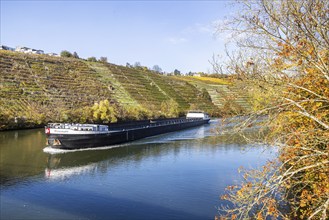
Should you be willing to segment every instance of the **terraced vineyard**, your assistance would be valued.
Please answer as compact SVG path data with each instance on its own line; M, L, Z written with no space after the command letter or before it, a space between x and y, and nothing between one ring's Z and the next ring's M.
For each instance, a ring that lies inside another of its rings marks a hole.
M0 51L0 66L1 70L0 85L0 109L3 121L5 116L17 119L21 119L28 123L41 123L45 121L56 120L62 121L62 113L68 110L92 105L96 101L107 99L111 100L111 94L106 85L96 80L95 72L82 62L72 59L55 58L46 56L34 55L27 55L19 53Z
M208 92L211 97L212 101L219 109L223 109L229 101L242 111L247 112L251 109L248 99L247 95L243 91L239 91L239 90L236 86L231 84L224 80L220 79L215 79L217 78L212 79L208 77L174 77L178 80L183 80L188 82L193 85L199 89L205 88Z
M215 112L218 108L209 100L207 100L202 97L200 91L196 87L189 83L166 76L159 75L147 70L128 68L111 64L107 64L106 66L115 79L119 81L121 85L130 95L135 100L142 106L149 106L149 108L159 111L162 103L171 99L178 103L179 111L185 111L192 108L201 109L210 112Z
M0 130L21 127L34 127L52 121L70 121L72 114L78 122L82 110L91 108L96 101L108 100L119 108L118 112L125 106L141 107L151 112L150 117L163 114L161 107L163 103L173 101L178 104L178 110L183 113L190 109L197 109L204 110L214 115L218 112L218 107L210 100L205 97L200 86L185 80L160 75L144 69L129 68L112 64L108 64L97 62L89 62L79 59L51 57L43 55L31 55L7 51L0 51ZM93 118L92 114L86 117L88 121ZM206 81L201 85L207 85Z

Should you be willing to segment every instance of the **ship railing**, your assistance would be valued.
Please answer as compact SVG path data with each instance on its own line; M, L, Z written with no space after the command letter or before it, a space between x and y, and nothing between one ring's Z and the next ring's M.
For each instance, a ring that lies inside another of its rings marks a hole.
M109 130L111 131L115 131L122 130L120 131L139 129L146 128L150 128L162 126L178 124L183 123L198 121L203 120L202 118L192 118L188 119L184 118L179 118L181 119L167 119L153 120L145 121L144 123L140 123L133 125L132 123L127 125L128 124L114 124L109 126Z

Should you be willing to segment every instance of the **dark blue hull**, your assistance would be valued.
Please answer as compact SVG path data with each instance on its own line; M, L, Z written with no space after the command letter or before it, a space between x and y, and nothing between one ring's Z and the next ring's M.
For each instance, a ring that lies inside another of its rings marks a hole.
M135 126L131 123L126 125L116 125L110 126L112 130L105 134L88 134L90 135L82 134L83 135L75 134L62 134L64 135L52 134L48 135L48 146L55 148L68 149L92 148L97 147L106 146L123 143L140 139L161 134L180 130L197 126L208 123L210 119L202 120L204 119L190 120L184 119L174 120L161 120L160 122L152 123L142 123L139 125ZM54 145L56 139L60 141L60 145Z

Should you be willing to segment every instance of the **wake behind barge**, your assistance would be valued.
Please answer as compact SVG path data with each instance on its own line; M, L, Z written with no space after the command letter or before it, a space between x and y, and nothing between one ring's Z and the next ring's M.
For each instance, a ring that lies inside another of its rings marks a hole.
M92 148L117 144L141 139L147 137L180 130L208 123L210 119L207 113L201 112L189 112L185 118L164 119L139 121L124 123L114 123L109 126L105 125L91 124L79 124L51 123L45 127L45 132L47 136L47 146L59 149L69 149Z

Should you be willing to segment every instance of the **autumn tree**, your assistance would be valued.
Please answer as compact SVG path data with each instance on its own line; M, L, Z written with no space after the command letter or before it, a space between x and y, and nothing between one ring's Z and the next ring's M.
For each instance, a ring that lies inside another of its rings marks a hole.
M269 132L264 141L269 145L278 147L278 157L269 162L259 170L244 171L243 181L240 185L229 186L226 194L222 198L230 201L233 205L229 207L222 207L220 211L222 218L237 219L246 219L250 218L263 219L272 218L295 219L329 219L329 199L329 29L329 2L320 0L259 0L251 1L243 0L239 2L240 13L223 25L218 27L219 32L230 31L236 50L228 54L229 59L227 70L236 76L236 83L240 85L242 90L250 95L254 111L248 119L241 122L239 128L248 127L255 123L259 123L258 117L267 114L267 120L263 120L263 125Z
M179 106L177 102L172 99L164 101L161 104L161 111L164 116L169 117L177 117L179 116L179 112L178 108Z
M124 121L137 120L145 120L151 117L151 112L150 112L146 109L143 107L139 105L122 105L118 110L118 118L119 118Z
M112 105L108 100L104 100L97 103L97 102L93 105L91 109L92 109L93 119L97 122L108 123L117 121L117 110L116 106Z

